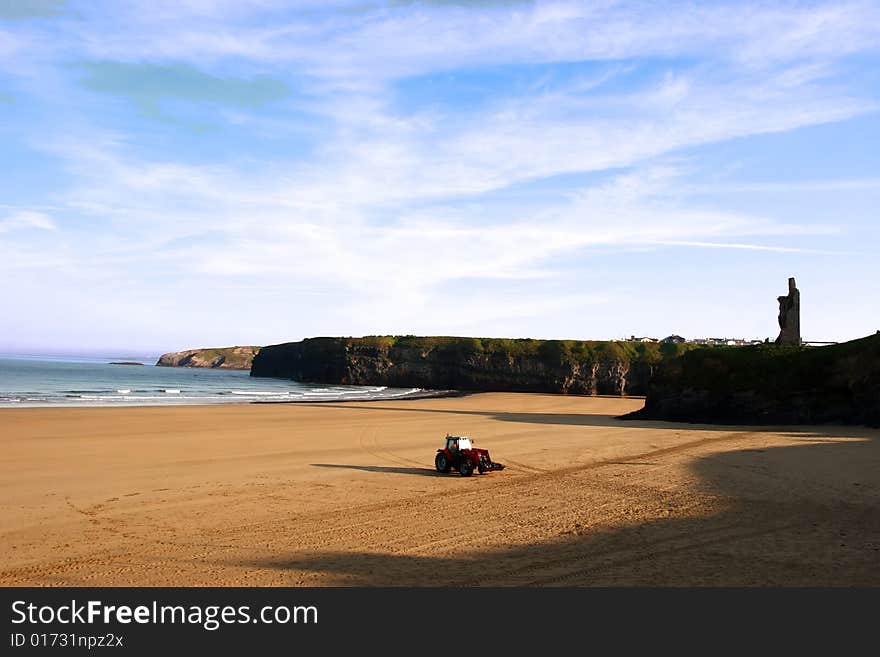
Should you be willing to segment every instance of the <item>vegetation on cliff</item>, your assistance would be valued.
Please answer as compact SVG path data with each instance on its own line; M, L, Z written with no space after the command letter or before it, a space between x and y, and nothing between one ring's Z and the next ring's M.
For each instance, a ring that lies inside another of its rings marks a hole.
M305 382L445 389L554 392L582 394L644 394L653 369L659 362L690 350L694 345L602 341L510 339L437 336L369 336L361 338L318 338L264 347L253 361L252 376L283 377Z
M819 347L771 345L690 350L679 358L669 360L658 367L649 385L645 408L630 416L637 418L703 422L740 423L813 423L830 422L880 424L880 334L835 345Z
M251 368L253 358L260 351L260 346L236 346L232 347L194 349L163 354L155 364L159 366L235 369L247 370Z

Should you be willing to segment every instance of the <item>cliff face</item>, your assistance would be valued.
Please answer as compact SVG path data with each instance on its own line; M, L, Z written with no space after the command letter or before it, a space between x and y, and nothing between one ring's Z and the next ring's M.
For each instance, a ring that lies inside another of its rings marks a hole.
M209 368L238 369L250 369L255 355L259 352L260 346L236 346L234 347L195 349L185 351L163 354L156 363L157 366Z
M264 347L254 359L251 376L284 377L304 382L489 391L524 391L581 394L636 395L645 394L654 366L666 356L678 354L684 346L641 343L520 340L437 337L381 337L360 338L318 338Z
M766 345L747 347L694 350L659 367L649 386L645 407L628 417L677 421L757 424L850 423L880 426L880 334L841 344L821 347Z

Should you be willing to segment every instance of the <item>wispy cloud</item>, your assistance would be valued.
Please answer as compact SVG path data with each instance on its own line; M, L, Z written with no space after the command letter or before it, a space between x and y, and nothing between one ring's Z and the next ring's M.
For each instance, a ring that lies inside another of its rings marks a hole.
M0 233L8 233L13 231L33 229L42 230L56 230L56 224L48 214L41 212L29 210L17 210L0 217Z
M350 86L429 72L508 63L563 62L633 58L720 55L728 60L761 67L807 58L836 57L878 48L880 31L877 5L868 1L780 6L773 3L679 5L675 3L616 3L542 2L474 7L472 3L414 3L394 9L386 3L338 3L364 11L339 13L332 5L322 10L307 2L309 23L279 18L276 3L245 3L234 9L228 4L157 2L114 4L90 12L109 12L121 29L108 33L81 33L82 44L96 57L132 60L145 56L205 62L227 57L241 57L291 65L314 76ZM266 22L228 22L247 11L264 13ZM132 28L140 36L148 39L131 39Z
M797 253L829 255L854 255L854 252L840 251L830 251L826 250L756 244L749 244L729 242L714 242L671 240L658 240L650 243L661 246L678 246L715 249L716 248L762 251L781 253Z
M701 186L693 185L689 187L691 192L759 193L828 192L880 191L880 178L855 178L853 179L828 179L786 180L766 182L727 182Z
M400 171L398 183L416 188L392 196L395 219L372 222L370 216L390 201L371 187L389 176L388 170L373 168L376 177L345 186L344 198L333 185L340 173L332 170L329 180L302 180L261 170L245 178L235 169L217 166L197 167L166 163L141 164L127 161L106 144L100 148L79 144L55 151L69 158L71 170L79 173L81 184L66 197L69 206L103 218L108 222L108 237L118 230L108 254L125 247L125 234L136 248L127 249L128 257L151 259L158 248L164 255L165 264L200 275L222 276L263 275L334 283L369 295L375 289L393 289L416 298L440 282L468 279L532 279L558 275L550 262L555 256L596 248L620 248L635 245L720 246L719 239L730 240L730 248L744 248L737 237L788 237L827 233L828 228L785 224L769 218L709 209L692 209L674 193L681 176L675 167L649 167L582 190L547 206L522 210L501 221L481 222L483 213L495 213L488 199L472 207L451 209L443 203L411 208L410 204L426 193ZM205 249L200 237L207 226L218 248ZM801 252L797 247L769 245L766 250ZM416 171L425 174L425 163L416 161ZM407 159L399 164L404 169L414 161Z
M202 324L242 328L260 300L299 297L266 332L329 330L330 321L381 330L382 323L486 332L516 325L524 331L545 314L577 326L578 312L634 293L610 283L665 249L696 268L700 257L765 256L760 263L791 262L790 257L862 253L842 239L844 220L793 219L780 205L738 204L739 198L771 191L796 199L806 191L855 192L876 189L876 170L817 182L781 171L753 179L700 171L695 151L877 115L880 103L872 71L855 60L880 55L880 17L875 2L709 4L538 2L219 2L146 1L74 3L75 13L43 21L14 21L0 33L0 60L18 102L5 133L41 158L30 171L54 162L57 185L12 208L0 225L6 244L0 244L0 271L64 272L63 286L98 287L127 308L134 298L189 317L193 332ZM174 295L203 289L228 298L231 307L248 309L224 322L207 320ZM627 253L630 265L610 265L600 290L584 293L579 284L596 263ZM207 136L179 130L195 117L223 127ZM720 168L737 164L722 153Z

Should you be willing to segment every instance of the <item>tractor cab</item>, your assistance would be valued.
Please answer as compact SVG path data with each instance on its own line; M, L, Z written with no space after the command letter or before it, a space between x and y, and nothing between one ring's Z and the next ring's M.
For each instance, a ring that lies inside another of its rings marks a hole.
M468 450L472 449L472 444L468 436L451 436L447 435L446 449L453 453L463 450Z

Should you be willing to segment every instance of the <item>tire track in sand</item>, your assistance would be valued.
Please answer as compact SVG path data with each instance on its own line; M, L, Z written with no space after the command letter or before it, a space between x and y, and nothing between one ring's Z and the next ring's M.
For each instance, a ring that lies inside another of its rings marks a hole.
M210 533L217 540L192 551L193 545L165 538L140 536L134 549L114 550L84 558L73 558L49 565L8 569L0 572L1 581L32 581L35 575L41 580L78 573L89 567L93 573L79 578L87 581L106 577L108 572L117 576L153 570L161 563L214 560L224 554L231 556L250 548L246 536L259 533L259 542L271 551L295 547L297 552L343 547L360 551L391 550L393 554L444 553L449 546L461 548L486 544L500 531L515 535L523 533L514 521L527 516L531 524L542 523L551 518L560 518L560 510L546 494L548 487L585 472L615 465L622 457L618 454L614 460L602 460L578 464L529 476L473 478L481 484L467 489L446 487L441 491L346 508L238 524ZM727 443L748 439L754 432L740 432L728 435L703 437L680 444L626 456L630 460L667 457L712 444ZM493 510L489 515L465 514L467 521L438 527L400 521L409 517L462 517L458 510L472 504L482 504ZM410 464L415 462L385 453L376 440L370 446L369 437L362 442L363 449L377 458ZM160 546L161 558L143 560L144 547ZM577 486L565 486L566 502L587 500L576 493ZM549 579L578 577L583 569L564 575L555 575ZM534 576L529 582L540 584L544 579ZM390 541L388 527L396 528ZM535 573L547 569L538 563ZM563 514L565 518L577 515L573 512Z

